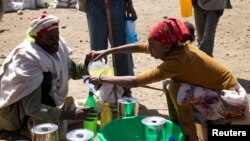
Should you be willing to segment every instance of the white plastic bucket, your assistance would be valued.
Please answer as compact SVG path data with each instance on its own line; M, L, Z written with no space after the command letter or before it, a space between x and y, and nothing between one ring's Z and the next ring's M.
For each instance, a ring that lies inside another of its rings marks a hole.
M34 0L24 0L22 1L23 3L23 9L35 9L36 7L36 1Z

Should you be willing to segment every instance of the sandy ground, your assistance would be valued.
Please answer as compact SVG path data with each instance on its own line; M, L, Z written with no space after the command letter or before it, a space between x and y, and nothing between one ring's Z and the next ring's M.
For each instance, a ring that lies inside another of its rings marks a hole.
M250 0L232 0L233 9L224 11L224 14L221 18L217 30L214 53L214 58L217 59L230 69L237 77L241 83L246 89L249 94L250 90L250 58L249 54L250 50L250 8L249 10ZM59 17L61 21L60 28L61 35L65 38L69 46L73 49L73 53L72 57L77 60L82 60L86 54L90 51L89 42L89 35L87 25L86 17L85 13L80 12L75 9L40 9L38 10L24 10L22 15L18 15L17 13L6 13L0 23L0 64L12 48L13 48L22 41L25 37L29 21L33 18L38 16L42 11L46 11ZM179 2L178 0L133 0L135 9L136 9L138 15L138 19L136 22L136 27L138 34L139 42L144 42L146 39L148 31L151 27L165 16L171 17L182 18L180 15ZM140 88L132 88L133 96L139 100L140 104L145 108L141 108L140 115L157 115L167 117L168 113L168 110L165 96L162 91L139 87ZM135 54L133 55L135 66L134 71L137 73L141 72L156 66L160 61L152 58L148 55L142 54ZM87 97L87 91L86 87L81 80L70 80L70 85L69 94L75 97ZM148 85L152 87L162 89L162 82L161 82ZM194 23L193 17L183 19Z

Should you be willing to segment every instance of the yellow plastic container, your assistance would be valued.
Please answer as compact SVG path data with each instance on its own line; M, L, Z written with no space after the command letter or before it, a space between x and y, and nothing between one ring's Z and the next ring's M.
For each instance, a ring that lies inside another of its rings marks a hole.
M104 103L104 106L101 112L101 127L102 127L106 124L112 121L112 111L110 109L110 104L108 103Z
M180 4L181 16L184 17L188 17L192 16L192 0L180 0Z
M97 75L110 76L114 75L113 69L106 64L105 65L105 60L99 60L95 62L90 62L88 66L88 70L91 76L92 75Z

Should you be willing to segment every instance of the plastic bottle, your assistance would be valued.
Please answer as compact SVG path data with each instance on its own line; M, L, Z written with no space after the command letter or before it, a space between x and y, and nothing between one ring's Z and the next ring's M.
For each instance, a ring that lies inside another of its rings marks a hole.
M98 108L97 103L94 97L94 93L92 85L88 85L89 87L89 95L84 105L84 107L92 107L97 111ZM83 123L84 128L89 130L93 132L95 136L97 132L97 116L96 116L93 121L88 121L84 120Z
M188 17L192 16L192 0L180 0L180 4L181 16L184 17Z
M88 66L88 70L91 76L92 75L100 75L100 74L104 76L112 76L113 74L113 69L106 64L104 59L100 60L94 62L90 62Z
M175 141L175 137L174 136L170 136L168 140L169 141Z
M101 127L110 122L111 120L112 122L112 112L110 108L110 104L106 102L105 104L104 102L104 106L101 112Z
M126 22L126 41L127 45L129 43L134 43L138 42L137 33L135 29L135 24L131 17L127 17Z

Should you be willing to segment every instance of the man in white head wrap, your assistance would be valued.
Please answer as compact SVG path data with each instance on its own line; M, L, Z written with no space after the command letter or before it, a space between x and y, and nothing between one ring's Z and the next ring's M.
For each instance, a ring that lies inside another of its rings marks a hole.
M59 19L55 16L53 15L49 15L43 14L38 18L32 19L32 20L30 24L30 28L28 32L30 36L35 37L40 36L46 32L46 31L51 30L57 28L58 28L59 23Z
M64 103L68 94L68 78L81 79L81 76L88 74L83 63L74 63L69 57L69 51L67 46L64 41L60 38L58 24L59 26L59 19L55 16L46 14L42 14L40 17L32 20L28 32L29 38L25 40L10 52L0 69L0 131L19 131L27 126L27 119L32 119L33 123L35 124L47 122L54 122L56 123L61 120L76 120L91 119L91 117L95 116L95 111L91 108L78 110L74 109L63 110L57 107Z

